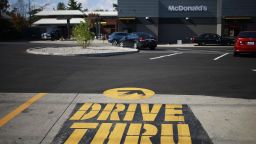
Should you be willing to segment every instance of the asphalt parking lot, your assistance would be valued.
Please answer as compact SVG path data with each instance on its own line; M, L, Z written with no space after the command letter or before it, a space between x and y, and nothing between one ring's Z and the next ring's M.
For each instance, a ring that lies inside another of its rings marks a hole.
M147 50L142 50L138 53L108 57L62 56L45 56L26 54L26 49L34 47L58 46L60 44L0 43L0 64L1 68L0 75L0 126L0 143L112 143L114 139L122 143L212 143L255 143L255 125L256 91L255 87L256 81L256 57L252 55L243 55L239 57L232 57L232 47L213 46L207 47L171 47L167 45L159 46L155 51ZM138 99L122 99L106 97L105 91L114 88L121 88L121 95L138 96ZM145 98L147 92L135 88L144 88L151 90L155 93L152 97ZM134 113L135 118L130 120L125 117ZM133 127L141 131L132 131ZM129 87L136 87L133 89L123 89ZM91 112L96 114L86 115ZM165 126L169 128L166 131Z
M255 56L249 55L245 55L241 57L232 57L232 47L209 47L177 48L159 47L156 51L146 50L141 50L139 53L133 54L109 57L89 57L79 56L75 57L51 56L45 56L26 54L25 49L32 47L43 47L49 44L10 44L12 45L1 44L0 63L1 68L0 75L1 84L0 89L1 92L15 92L32 93L37 92L60 93L72 93L76 92L87 93L100 93L106 89L117 87L131 86L148 88L153 90L160 94L181 94L204 95L251 99L255 99L255 71L256 67L255 62Z

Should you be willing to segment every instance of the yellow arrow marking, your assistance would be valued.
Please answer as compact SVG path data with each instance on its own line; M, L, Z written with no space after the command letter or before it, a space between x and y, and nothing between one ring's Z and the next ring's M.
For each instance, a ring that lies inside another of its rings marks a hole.
M108 97L114 98L115 99L132 100L145 99L153 96L154 94L155 96L155 92L151 90L142 88L129 87L126 87L122 88L117 88L111 89L104 91L104 93L103 94Z

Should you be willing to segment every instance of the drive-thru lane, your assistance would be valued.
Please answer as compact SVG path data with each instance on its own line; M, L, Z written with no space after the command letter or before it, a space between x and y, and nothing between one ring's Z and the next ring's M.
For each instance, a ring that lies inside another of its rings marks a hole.
M177 95L157 94L149 98L136 100L129 100L113 98L108 97L102 94L87 94L83 93L65 94L49 93L37 101L0 128L0 143L66 143L78 141L89 143L93 141L97 143L107 142L111 143L112 139L120 140L121 143L129 142L136 143L136 141L149 143L150 140L154 143L176 142L179 140L183 143L187 143L191 142L196 143L204 142L209 143L218 143L222 144L231 143L255 143L256 128L254 124L256 120L255 114L256 100L251 100L227 98L220 98L211 96L187 95ZM5 102L0 104L2 107L0 111L2 117L3 116L31 98L36 94L26 94L16 93L15 95L19 97L19 100L12 99L13 94L3 93L0 96L0 100ZM123 96L126 92L121 92ZM139 93L136 94L144 96Z

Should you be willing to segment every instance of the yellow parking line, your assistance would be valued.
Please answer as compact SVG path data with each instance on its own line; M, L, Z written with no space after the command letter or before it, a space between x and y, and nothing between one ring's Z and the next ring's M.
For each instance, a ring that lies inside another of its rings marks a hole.
M48 93L39 93L37 94L24 103L14 110L6 115L2 118L0 120L0 127L4 126L7 123L11 120L18 115L27 108L34 103L47 94Z

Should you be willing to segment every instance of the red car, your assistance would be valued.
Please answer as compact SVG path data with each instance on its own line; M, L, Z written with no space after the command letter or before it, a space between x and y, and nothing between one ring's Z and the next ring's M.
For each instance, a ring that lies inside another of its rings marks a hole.
M236 41L234 47L234 56L239 56L240 53L256 53L256 31L242 31L244 32L240 32L236 39Z

